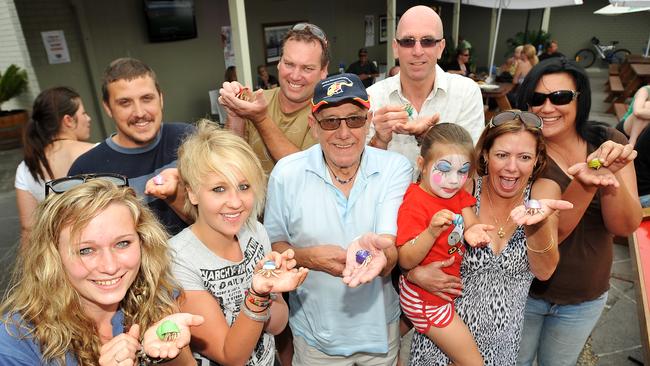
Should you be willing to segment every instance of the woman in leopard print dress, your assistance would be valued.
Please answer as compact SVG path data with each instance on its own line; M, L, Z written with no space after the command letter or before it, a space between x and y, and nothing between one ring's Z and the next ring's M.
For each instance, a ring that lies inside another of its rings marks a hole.
M560 188L555 182L544 179L533 181L546 164L545 148L541 136L541 120L528 112L508 111L495 116L480 138L477 147L479 157L478 170L484 174L476 181L475 194L477 201L476 211L482 224L495 224L495 230L491 231L492 243L486 248L468 248L461 267L461 276L463 283L463 296L456 298L457 313L470 328L486 365L515 365L523 319L523 312L530 284L534 277L547 278L552 274L559 259L557 244L557 215L552 215L556 210L570 208L571 203L556 200L560 197ZM411 348L410 365L449 365L449 360L430 339L420 334L416 334ZM531 196L541 202L542 210L527 212L522 203L528 201Z

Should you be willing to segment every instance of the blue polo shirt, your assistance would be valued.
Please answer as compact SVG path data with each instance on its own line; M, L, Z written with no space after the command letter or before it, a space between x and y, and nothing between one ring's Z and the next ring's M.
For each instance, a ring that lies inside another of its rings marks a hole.
M317 144L307 150L290 155L280 160L270 175L264 222L271 242L285 241L298 248L327 244L339 245L345 249L356 238L368 232L396 235L397 227L397 213L404 194L411 180L412 168L410 162L400 154L365 146L360 167L348 199L333 183L324 162L321 147ZM387 324L397 321L400 312L398 298L389 277L377 277L370 283L354 288L347 287L340 278L318 271L311 271L302 285L290 294L290 325L293 333L304 338L307 343L327 354L347 356L359 352L384 353L388 351Z

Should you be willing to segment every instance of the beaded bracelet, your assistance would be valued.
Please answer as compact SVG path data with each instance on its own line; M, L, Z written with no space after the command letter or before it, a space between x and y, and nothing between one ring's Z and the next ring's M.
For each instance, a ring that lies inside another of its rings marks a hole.
M526 243L526 248L532 252L534 253L543 254L551 250L554 245L554 241L551 237L551 240L549 244L546 248L542 249L541 250L532 248L529 246L527 240Z
M261 322L265 322L269 320L271 316L271 312L267 309L263 310L267 312L264 314L256 313L249 309L245 301L242 308L243 313L250 319L254 321Z
M138 360L138 365L143 366L154 365L167 362L172 360L174 358L154 358L149 356L145 353L144 349L140 349L137 353L136 355L139 361Z
M274 298L269 295L268 297L262 297L254 295L251 291L246 291L245 294L246 295L245 299L250 303L258 307L264 308L268 308L272 303L274 299Z

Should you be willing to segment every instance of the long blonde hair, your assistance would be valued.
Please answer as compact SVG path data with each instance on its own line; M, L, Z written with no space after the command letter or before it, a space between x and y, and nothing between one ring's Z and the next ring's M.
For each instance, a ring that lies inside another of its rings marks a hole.
M60 233L66 228L70 228L72 238L78 237L91 220L112 204L122 204L128 208L135 222L135 229L139 236L141 249L141 260L138 274L120 304L120 308L124 314L124 326L128 328L135 323L141 326L141 337L147 328L163 317L176 311L174 296L181 294L171 275L171 258L167 242L168 237L164 229L150 210L135 196L135 192L127 187L119 188L113 183L100 179L94 179L77 186L62 194L52 194L39 205L35 213L35 223L27 245L20 252L16 261L11 284L6 292L0 309L8 332L18 338L34 338L40 345L44 361L65 364L65 353L72 353L81 365L97 364L101 344L96 324L83 312L79 295L69 282L58 250ZM17 334L12 331L12 327L17 329Z
M539 62L536 49L533 45L529 44L525 44L523 48L522 52L526 57L533 67L534 66Z

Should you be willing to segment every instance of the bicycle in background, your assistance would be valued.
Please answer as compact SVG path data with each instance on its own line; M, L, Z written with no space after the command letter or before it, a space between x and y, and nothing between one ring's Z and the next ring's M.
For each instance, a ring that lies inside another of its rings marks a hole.
M578 51L575 55L575 61L584 68L591 67L595 62L597 55L601 60L605 61L609 64L620 64L624 62L627 56L631 53L629 50L621 48L615 48L619 41L613 41L608 45L602 45L597 37L592 37L591 41L592 45L596 52L589 48L585 48Z

